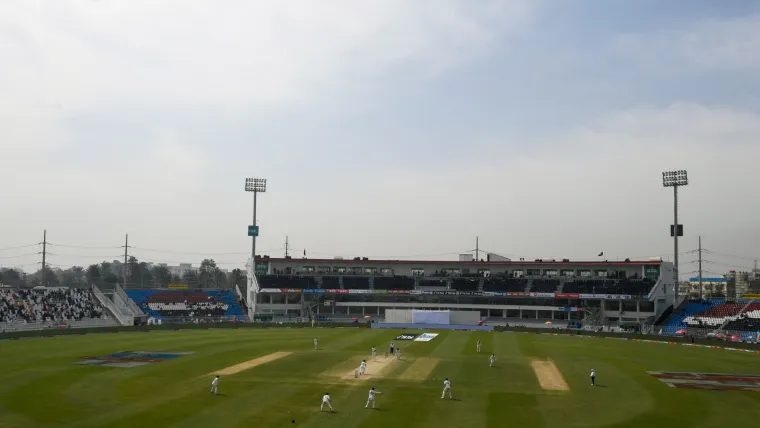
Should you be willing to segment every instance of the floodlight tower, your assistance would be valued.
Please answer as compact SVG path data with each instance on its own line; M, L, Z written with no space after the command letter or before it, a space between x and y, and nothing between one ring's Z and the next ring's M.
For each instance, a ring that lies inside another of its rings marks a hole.
M683 235L683 228L678 225L678 188L684 186L688 185L688 178L686 170L678 170L674 171L662 172L663 186L666 187L672 187L674 190L674 223L671 227L671 234L674 239L674 278L675 298L678 299L679 269L679 262L678 237Z
M253 227L249 227L249 234L252 238L252 246L251 255L254 271L255 273L255 257L256 239L258 235L258 229L256 221L257 199L257 194L266 192L266 179L258 178L246 178L245 183L245 192L253 192Z

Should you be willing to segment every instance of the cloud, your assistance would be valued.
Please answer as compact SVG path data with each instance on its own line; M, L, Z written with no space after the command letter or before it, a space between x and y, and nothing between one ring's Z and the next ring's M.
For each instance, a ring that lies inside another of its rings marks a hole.
M635 62L645 69L664 71L668 70L689 73L696 71L737 71L756 72L760 67L760 28L760 14L732 19L705 20L677 29L648 32L623 34L614 38L610 45L610 50L616 57Z
M760 179L756 158L760 157L760 115L750 112L683 102L663 108L638 108L609 113L589 122L586 126L556 134L549 144L541 140L533 149L517 150L506 142L494 142L462 151L462 156L452 161L409 170L390 169L382 180L351 191L352 197L321 195L316 199L303 195L299 202L311 207L319 202L329 210L309 212L310 224L324 225L332 239L327 242L308 242L311 249L326 248L327 254L355 247L359 255L410 253L434 253L436 248L451 248L456 242L463 250L474 246L474 237L479 235L482 249L528 257L594 257L601 248L613 258L668 254L672 244L667 231L673 215L672 192L662 187L660 172L675 169L688 169L692 181L681 193L681 222L687 230L682 246L687 250L696 246L696 235L706 236L714 249L734 248L740 254L751 254L755 249L749 236L760 237L755 221L760 201L752 196ZM308 235L307 226L289 226L291 236Z

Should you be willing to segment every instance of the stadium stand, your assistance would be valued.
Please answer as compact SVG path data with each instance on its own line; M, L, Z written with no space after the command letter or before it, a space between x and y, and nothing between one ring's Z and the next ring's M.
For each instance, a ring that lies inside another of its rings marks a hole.
M613 294L632 295L639 296L648 294L655 284L653 281L646 279L633 280L629 279L617 280L608 280L580 279L566 282L563 287L563 293L596 294Z
M530 290L532 292L548 293L552 293L556 292L560 284L559 280L553 279L537 279L532 282Z
M415 279L411 277L396 276L392 277L374 277L373 281L373 285L374 289L383 290L413 290L415 287Z
M345 276L343 279L343 288L348 289L369 289L369 277Z
M693 301L683 305L662 328L662 334L674 335L680 331L697 332L707 332L724 336L724 338L732 340L755 341L760 333L760 303L743 301L729 302L722 300L716 300L706 301Z
M263 275L259 276L257 275L256 277L261 288L308 288L317 288L316 278L312 276L301 276L279 275Z
M322 282L322 287L320 288L329 289L340 289L341 287L340 277L328 276L323 276L322 279L321 284Z
M529 280L492 276L485 279L483 287L483 290L489 292L524 292Z
M243 313L232 290L179 291L175 290L125 290L127 294L148 316L159 319L165 317L192 317L233 316L242 317Z
M96 319L107 318L102 308L95 300L89 290L69 288L48 289L14 290L0 290L0 322L7 323L29 323L45 321L81 321L85 319Z
M480 277L476 278L458 278L452 279L451 285L451 289L459 291L477 291L480 283Z

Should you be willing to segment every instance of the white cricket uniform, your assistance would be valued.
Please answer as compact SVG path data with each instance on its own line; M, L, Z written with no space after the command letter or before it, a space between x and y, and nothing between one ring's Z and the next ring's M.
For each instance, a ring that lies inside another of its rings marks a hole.
M592 384L593 387L595 384L595 374L596 376L595 370L591 370L590 376Z
M375 395L377 394L381 394L381 392L373 390L370 390L369 393L368 399L366 404L365 407L366 409L369 405L371 401L372 404L372 407L375 408Z
M479 341L477 341L477 351L478 353L481 352L481 342Z
M492 367L494 364L496 360L496 358L493 354L490 358L490 365L488 366Z
M399 348L397 348L396 351L396 358L399 359L400 359L401 352Z
M322 397L322 402L320 407L320 411L322 411L324 407L325 404L327 404L328 408L332 411L333 409L331 405L331 399L329 395L327 394Z
M316 339L313 340L314 346L315 351L318 347L318 339L314 338Z
M363 361L360 365L360 374L363 375L365 373L366 369L366 362Z
M377 352L375 347L373 345L371 353L372 355L373 360L377 359L376 358L376 352Z
M214 378L212 381L211 386L211 393L216 394L217 394L218 384L218 378Z
M449 380L445 380L444 383L444 390L443 390L441 398L443 399L444 398L447 391L448 391L450 400L452 397L451 388L451 384Z

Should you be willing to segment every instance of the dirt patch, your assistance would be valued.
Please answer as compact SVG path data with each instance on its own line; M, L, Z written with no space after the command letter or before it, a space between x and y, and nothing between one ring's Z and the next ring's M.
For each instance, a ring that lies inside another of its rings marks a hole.
M556 365L551 361L531 360L531 365L540 385L544 390L555 391L569 391L570 389Z
M207 376L217 375L224 376L232 375L276 360L292 354L291 352L278 352L267 355L241 363L210 373Z
M374 379L382 376L382 374L392 362L396 361L396 357L389 357L385 358L379 358L373 362L373 360L367 361L367 366L364 374L359 376L358 378L355 378L355 370L359 370L358 366L349 372L344 374L341 378L345 380L349 380L354 379L359 381L364 380ZM356 360L360 362L359 358Z
M426 357L417 358L398 378L401 380L416 381L425 381L438 364L439 360L438 358Z

